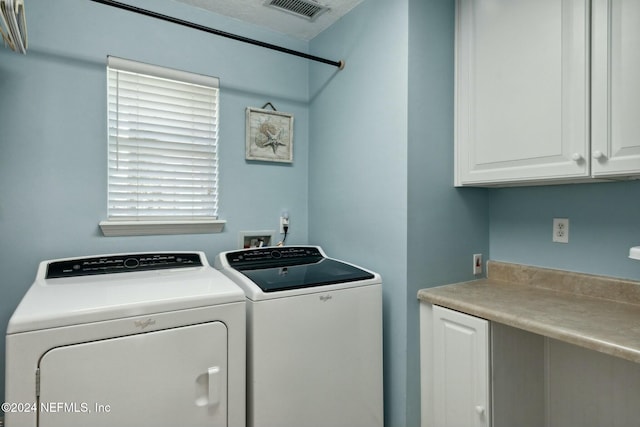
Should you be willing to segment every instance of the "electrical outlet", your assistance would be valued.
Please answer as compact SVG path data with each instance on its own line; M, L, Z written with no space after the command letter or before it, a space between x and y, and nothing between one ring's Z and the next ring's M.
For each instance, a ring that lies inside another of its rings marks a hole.
M569 218L553 218L553 230L552 241L558 243L569 243Z
M284 211L282 214L281 218L280 216L280 226L279 228L280 234L284 234L285 232L284 228L285 226L288 227L289 225L289 215L287 211Z
M479 275L483 273L482 256L482 254L474 254L473 257L473 274L475 275Z

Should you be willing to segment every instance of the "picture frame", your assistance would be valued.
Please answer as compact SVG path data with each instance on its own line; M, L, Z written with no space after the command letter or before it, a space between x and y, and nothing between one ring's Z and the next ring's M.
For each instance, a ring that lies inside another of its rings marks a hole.
M294 118L293 114L272 110L267 110L259 108L246 107L246 160L291 163L293 162L293 126Z

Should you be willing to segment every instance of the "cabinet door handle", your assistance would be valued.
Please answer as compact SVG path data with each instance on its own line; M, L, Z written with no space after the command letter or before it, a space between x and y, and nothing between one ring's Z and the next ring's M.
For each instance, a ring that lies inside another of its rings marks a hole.
M583 159L583 156L579 153L574 153L571 157L573 161L578 162Z
M599 151L600 150L596 150L594 151L593 151L592 155L594 159L603 159L605 157L603 152Z
M485 410L484 406L479 405L475 407L475 412L476 410L477 414L481 416L484 415Z

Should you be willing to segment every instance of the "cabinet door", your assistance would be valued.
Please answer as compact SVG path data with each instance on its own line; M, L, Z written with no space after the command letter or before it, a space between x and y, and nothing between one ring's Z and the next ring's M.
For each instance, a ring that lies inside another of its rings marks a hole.
M456 185L502 184L587 177L589 173L589 48L588 37L590 12L588 0L457 0L456 37Z
M638 76L640 72L640 2L636 0L594 0L593 7L592 53L593 57L592 147L593 151L592 170L594 176L604 176L627 175L640 173L640 80Z
M434 305L433 310L433 415L434 425L438 427L483 427L490 426L489 385L489 354L488 321Z

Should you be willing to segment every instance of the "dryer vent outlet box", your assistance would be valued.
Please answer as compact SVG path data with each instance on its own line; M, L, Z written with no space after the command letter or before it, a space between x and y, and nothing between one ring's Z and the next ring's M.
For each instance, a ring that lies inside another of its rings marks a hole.
M264 4L268 7L278 9L312 21L325 12L329 10L329 8L314 1L306 0L267 0Z

